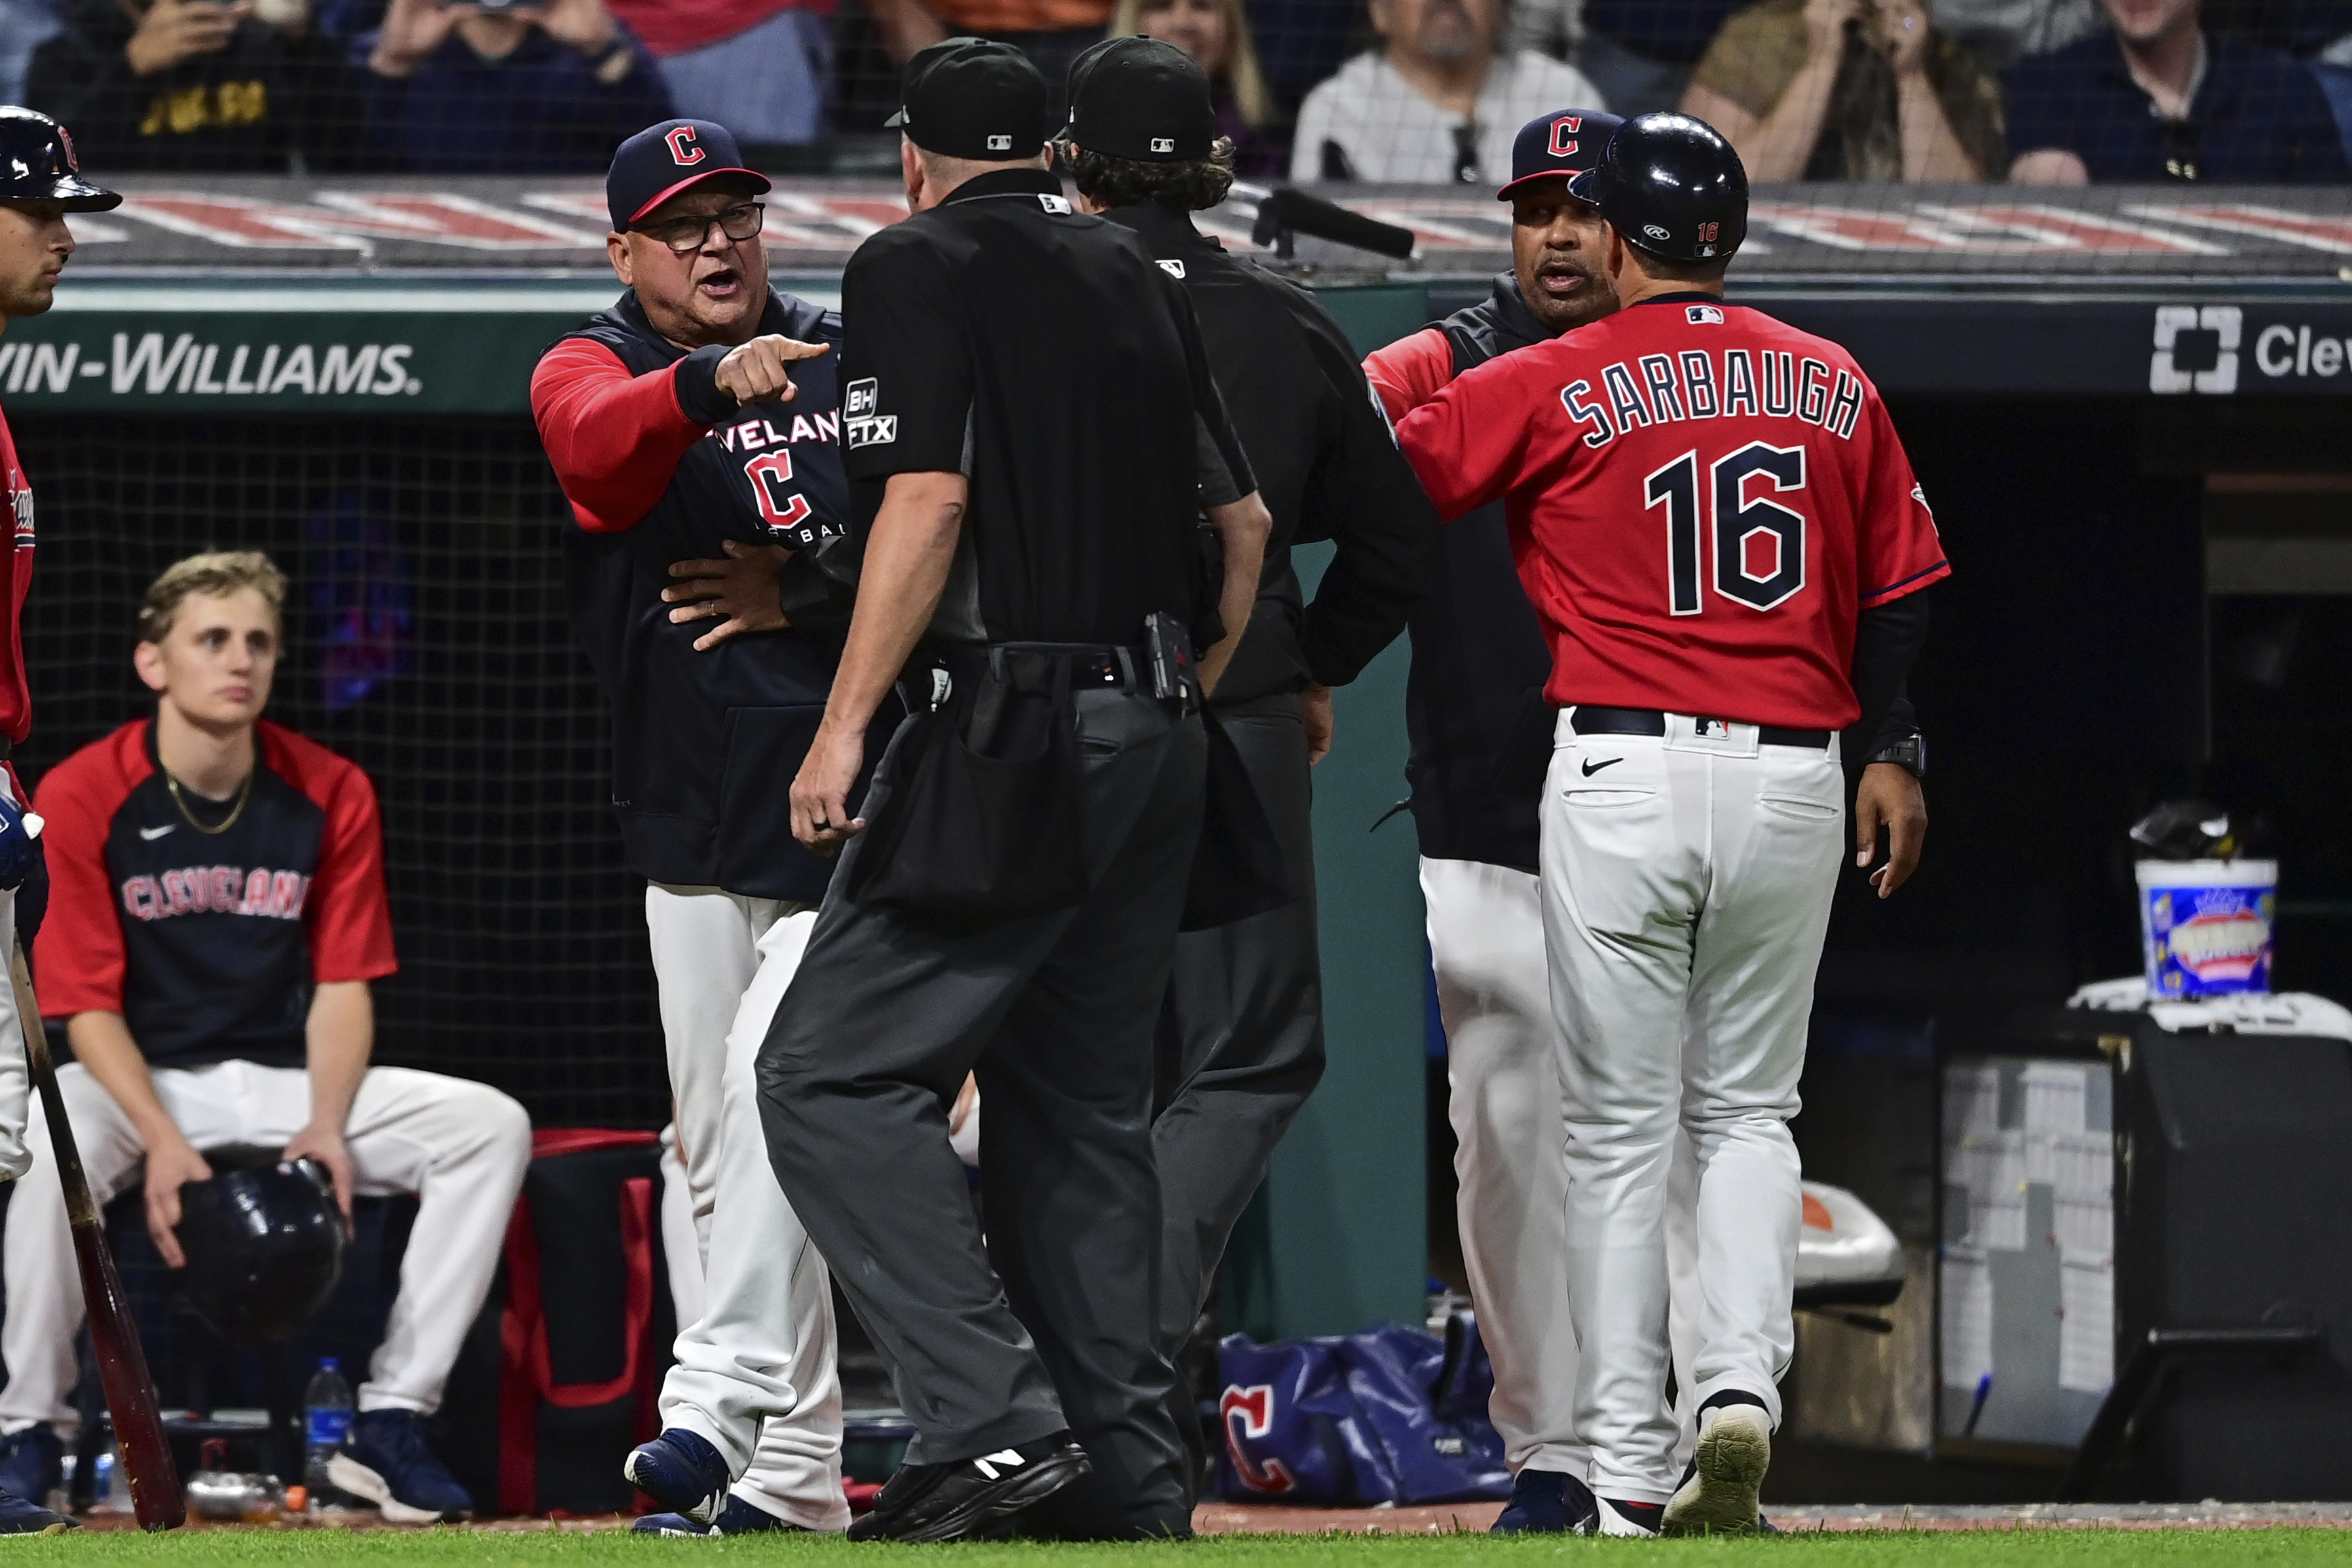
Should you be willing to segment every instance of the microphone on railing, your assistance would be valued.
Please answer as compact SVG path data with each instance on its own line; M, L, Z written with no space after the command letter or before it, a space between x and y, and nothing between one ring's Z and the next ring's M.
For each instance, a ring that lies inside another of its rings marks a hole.
M1417 241L1411 229L1372 219L1331 202L1286 185L1267 191L1235 184L1234 194L1256 201L1256 214L1252 231L1254 244L1272 247L1278 259L1291 259L1294 236L1303 235L1400 259L1411 258Z

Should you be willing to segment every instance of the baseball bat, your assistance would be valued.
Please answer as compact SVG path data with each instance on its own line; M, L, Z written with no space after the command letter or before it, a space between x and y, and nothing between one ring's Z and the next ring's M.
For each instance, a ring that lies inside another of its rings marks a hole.
M54 1068L23 949L18 944L11 953L11 980L34 1088L40 1096L48 1126L79 1265L94 1351L139 1526L146 1531L173 1529L186 1521L185 1499L163 1425L158 1397L123 1289L105 1239L103 1217L92 1197L57 1086Z

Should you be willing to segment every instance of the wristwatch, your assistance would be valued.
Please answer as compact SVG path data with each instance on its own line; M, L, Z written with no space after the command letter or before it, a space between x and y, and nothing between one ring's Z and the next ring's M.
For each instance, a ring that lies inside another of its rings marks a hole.
M1926 747L1923 734L1916 731L1901 740L1886 746L1869 755L1865 760L1866 764L1891 763L1903 767L1916 777L1924 778L1926 768Z

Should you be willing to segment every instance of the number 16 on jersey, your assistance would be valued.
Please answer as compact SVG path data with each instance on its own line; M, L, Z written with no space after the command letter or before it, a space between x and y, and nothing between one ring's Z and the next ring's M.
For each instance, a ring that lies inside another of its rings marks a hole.
M1665 509L1670 614L1680 617L1703 612L1707 541L1712 540L1713 585L1717 593L1753 610L1769 612L1785 602L1805 586L1807 520L1802 513L1769 497L1801 491L1806 486L1806 448L1801 445L1781 448L1759 440L1706 465L1703 488L1700 453L1693 448L1645 477L1645 509ZM1708 527L1702 523L1702 501L1706 505Z

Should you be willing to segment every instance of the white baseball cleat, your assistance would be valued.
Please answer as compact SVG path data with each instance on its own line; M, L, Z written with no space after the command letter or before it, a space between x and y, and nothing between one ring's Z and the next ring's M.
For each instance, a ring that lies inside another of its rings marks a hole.
M1661 1531L1665 1535L1748 1534L1759 1530L1760 1485L1770 1462L1770 1424L1766 1411L1753 1405L1730 1405L1706 1413L1694 1457L1695 1473L1665 1506Z

